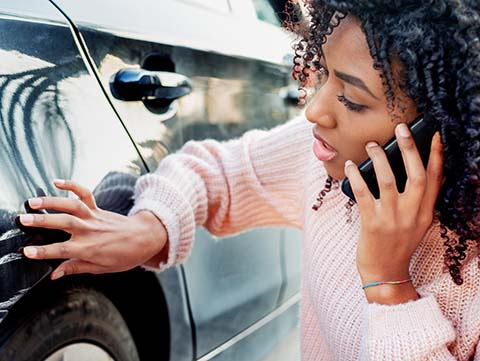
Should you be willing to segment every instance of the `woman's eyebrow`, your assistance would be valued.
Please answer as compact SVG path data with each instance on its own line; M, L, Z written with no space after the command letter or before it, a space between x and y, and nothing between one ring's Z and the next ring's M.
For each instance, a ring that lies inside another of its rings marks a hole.
M350 84L365 91L373 97L378 100L380 99L373 94L362 80L352 75L350 75L334 70L334 72L337 77Z

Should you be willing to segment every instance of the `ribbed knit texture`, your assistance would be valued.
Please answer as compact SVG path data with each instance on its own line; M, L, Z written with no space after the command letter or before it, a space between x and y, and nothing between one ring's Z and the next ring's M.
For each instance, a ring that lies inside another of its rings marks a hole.
M245 133L243 137L222 143L212 140L189 142L178 152L163 159L155 172L141 177L136 186L135 205L129 214L134 214L141 210L149 210L162 220L168 232L170 246L168 260L165 264L146 263L147 267L161 270L184 261L191 250L196 226L203 226L216 236L232 235L252 227L282 225L300 228L304 231L302 275L301 328L301 352L303 361L337 360L341 361L358 360L480 360L480 351L474 356L480 333L480 276L474 251L467 258L463 271L464 285L456 286L443 268L444 245L440 235L438 222L434 222L423 238L411 261L410 272L421 299L398 305L367 304L355 261L360 224L357 206L352 207L351 222L347 224L347 197L336 186L324 197L324 203L316 213L312 208L319 191L323 189L327 175L322 163L312 154L312 125L301 116L269 131L254 130Z

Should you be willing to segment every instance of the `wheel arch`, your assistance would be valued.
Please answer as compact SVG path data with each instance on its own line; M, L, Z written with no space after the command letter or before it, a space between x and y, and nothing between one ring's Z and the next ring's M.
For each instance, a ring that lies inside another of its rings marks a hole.
M42 308L46 303L60 291L74 287L91 287L106 296L117 308L127 325L135 343L141 360L146 361L154 360L161 361L170 359L170 325L167 306L161 284L154 273L137 268L126 272L98 275L91 275L87 274L66 276L56 281L50 281L47 277L27 292L10 310L8 315L0 325L0 330L9 329L13 323L24 322L28 314ZM8 337L10 332L1 332L1 337Z
M165 361L170 360L170 336L171 332L168 308L162 286L154 273L137 268L126 272L98 275L83 275L82 281L87 283L106 295L114 304L122 315L129 328L136 345L141 361Z

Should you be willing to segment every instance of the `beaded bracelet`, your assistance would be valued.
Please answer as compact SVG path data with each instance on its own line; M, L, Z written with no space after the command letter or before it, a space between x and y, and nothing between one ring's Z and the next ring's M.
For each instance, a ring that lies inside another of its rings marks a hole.
M372 282L362 286L362 289L364 289L368 287L380 285L385 284L390 284L395 285L407 283L412 281L412 278L409 278L404 280L398 281L380 281Z

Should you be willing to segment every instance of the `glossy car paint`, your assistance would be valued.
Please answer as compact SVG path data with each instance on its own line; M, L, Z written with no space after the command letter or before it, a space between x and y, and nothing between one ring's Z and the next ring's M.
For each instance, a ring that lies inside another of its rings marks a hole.
M54 234L47 232L23 232L17 228L14 219L20 213L25 213L24 201L43 192L50 195L67 195L53 187L52 180L56 178L73 179L95 190L103 207L123 212L129 207L128 194L115 192L114 182L130 184L146 169L122 124L107 101L97 81L90 74L78 50L68 24L58 11L48 2L30 0L22 3L3 1L0 11L0 56L1 62L0 89L0 180L2 187L0 194L0 307L2 315L6 314L16 301L50 272L54 263L28 260L17 253L18 248L30 243L48 243L56 241Z
M289 79L291 50L281 30L258 21L251 8L232 2L232 8L236 8L242 13L226 12L224 8L216 12L191 2L169 1L142 1L131 7L128 2L76 2L57 0L56 4L65 12L78 29L103 86L151 170L155 169L159 161L169 152L176 150L188 140L210 138L222 140L238 136L248 129L271 127L288 119L296 111L285 105L281 92L293 85ZM195 330L197 358L202 356L272 311L283 301L298 291L299 268L287 268L299 258L298 234L294 241L298 248L289 247L293 253L286 253L289 242L283 239L286 231L276 228L257 229L219 242L201 228L197 231L195 248L184 268L184 272ZM158 108L147 102L126 102L115 98L110 91L111 78L122 69L143 68L154 71L169 71L189 77L194 91L165 108ZM227 36L219 37L221 29L230 29Z
M128 198L129 194L119 194L113 186L119 182L131 186L135 176L154 168L167 153L177 149L187 140L211 137L222 140L237 136L249 128L275 126L297 113L285 106L281 92L290 88L287 49L276 28L257 22L251 6L232 0L227 7L199 6L197 1L177 1L145 2L145 7L106 1L99 3L55 1L76 26L70 29L67 21L47 1L29 0L20 6L12 1L1 20L33 24L23 39L15 38L12 32L23 34L24 29L5 23L6 51L33 56L38 63L27 68L27 72L45 66L40 60L53 64L44 73L56 86L49 83L43 88L33 81L26 87L40 99L27 104L35 104L30 115L33 131L41 131L41 148L33 140L15 150L21 159L26 149L34 154L28 161L28 170L44 165L47 171L36 171L28 186L29 193L14 193L18 198L16 212L23 212L21 204L39 186L49 194L57 194L49 179L62 177L76 179L102 195L107 208L121 212L128 210L128 202L112 202ZM298 291L299 234L286 229L260 229L218 242L199 228L193 253L185 266L168 270L158 275L169 307L171 360L188 360L205 355L269 313ZM143 66L151 70L179 72L192 80L194 92L165 108L146 102L127 103L114 98L110 92L110 79L119 69ZM4 289L10 304L50 271L49 264L21 259L5 263L10 267L27 263L29 267L0 272L15 289ZM251 337L215 357L216 360L242 357L259 349L276 338L271 335L297 320L289 314L258 331ZM32 238L43 240L41 235L26 235L17 231L6 244L23 245ZM224 41L211 41L222 26L237 29ZM44 129L49 119L64 119L49 133ZM177 18L183 15L187 20L198 19L198 24L182 27ZM15 277L28 278L35 274L20 291ZM16 171L17 175L9 181L15 184L28 173ZM2 109L15 104L2 94ZM78 28L81 34L75 40L70 31ZM29 111L27 106L18 106L16 112ZM139 149L146 167L135 151L135 145ZM256 36L247 40L247 29ZM28 116L22 115L23 124L28 124ZM102 89L94 82L98 74ZM11 245L4 254L11 258ZM73 65L69 67L59 66L70 61ZM13 65L9 75L18 73ZM110 108L105 93L115 108ZM45 267L37 271L31 267ZM169 21L158 21L159 16Z

